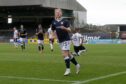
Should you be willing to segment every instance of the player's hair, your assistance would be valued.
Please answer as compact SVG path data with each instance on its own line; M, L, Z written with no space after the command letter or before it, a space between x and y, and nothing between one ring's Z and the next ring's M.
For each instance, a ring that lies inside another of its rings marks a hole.
M55 11L60 10L62 13L62 9L60 8L55 8Z

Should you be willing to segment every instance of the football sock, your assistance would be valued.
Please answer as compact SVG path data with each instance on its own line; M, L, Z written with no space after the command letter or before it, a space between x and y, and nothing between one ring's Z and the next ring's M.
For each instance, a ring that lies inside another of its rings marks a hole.
M70 61L75 65L77 65L78 64L76 60L73 56L72 54L71 56L71 60Z
M45 48L43 47L45 46L41 45L42 50Z
M38 50L41 51L41 47L39 46L38 45Z
M65 60L66 68L70 68L70 59L67 55L64 59Z
M51 50L53 50L53 44L52 43L50 44Z
M25 49L25 42L23 42L23 49Z
M21 49L23 50L23 45L21 45Z

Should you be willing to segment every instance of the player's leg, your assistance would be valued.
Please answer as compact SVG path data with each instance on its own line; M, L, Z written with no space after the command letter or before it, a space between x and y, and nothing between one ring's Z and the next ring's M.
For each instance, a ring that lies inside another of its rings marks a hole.
M71 73L70 70L70 59L69 54L68 56L69 51L65 50L62 51L63 54L66 67L66 72L65 70L64 76L66 76L70 74Z
M78 74L80 70L80 65L79 64L74 57L70 51L69 53L70 60L76 67L76 74ZM78 48L79 47L74 48L76 49L76 53L78 49ZM69 44L69 46L70 46L70 45Z
M79 64L71 53L69 53L70 59L70 60L76 67L76 74L78 74L80 70L80 64Z
M79 50L78 54L80 55L82 53L86 51L86 49L82 44L80 47L79 45Z
M65 70L64 76L66 76L70 74L70 61L69 52L69 48L67 46L67 42L62 42L61 44L60 42L60 47L62 51L62 55L63 55L66 67L66 72Z
M16 38L14 38L14 46L17 47L16 44Z
M23 38L23 49L25 49L25 44L26 38Z
M18 47L18 38L16 38L15 42L15 46Z
M41 40L41 49L43 52L44 48L44 42L45 41Z
M41 44L38 44L38 50L41 51Z
M25 49L25 39L23 42L23 49Z
M80 56L78 54L79 50L78 46L74 46L74 51L73 55L78 56Z
M53 52L53 41L54 43L53 39L49 39L50 43L51 52L52 50Z
M20 43L22 51L23 51L24 47L23 49L23 38L20 38Z
M41 51L41 42L42 41L38 40L38 51Z

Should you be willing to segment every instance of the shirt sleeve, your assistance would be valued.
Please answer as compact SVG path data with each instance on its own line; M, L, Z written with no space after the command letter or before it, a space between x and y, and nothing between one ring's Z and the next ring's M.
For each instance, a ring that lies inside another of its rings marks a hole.
M56 30L56 28L53 20L51 24L52 24L52 25L51 29L54 30Z

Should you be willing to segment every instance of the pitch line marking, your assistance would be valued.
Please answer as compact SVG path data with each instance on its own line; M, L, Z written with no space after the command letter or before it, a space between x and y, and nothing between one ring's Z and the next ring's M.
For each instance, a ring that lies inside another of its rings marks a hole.
M36 78L30 77L23 77L11 76L0 76L0 78L13 79L25 80L29 80L42 81L47 81L58 82L62 82L75 83L79 81L74 81L62 80L49 79Z
M10 76L0 76L0 78L4 78L13 79L26 80L31 80L42 81L46 81L59 82L67 82L73 84L82 84L94 81L103 79L111 77L113 77L121 75L126 74L126 71L122 72L120 72L112 74L107 75L94 78L82 81L74 81L62 80L48 79L37 78L29 77L24 77Z
M103 79L113 77L121 75L126 74L126 71L122 72L120 72L107 75L94 78L82 81L79 81L71 84L82 84L94 81Z

